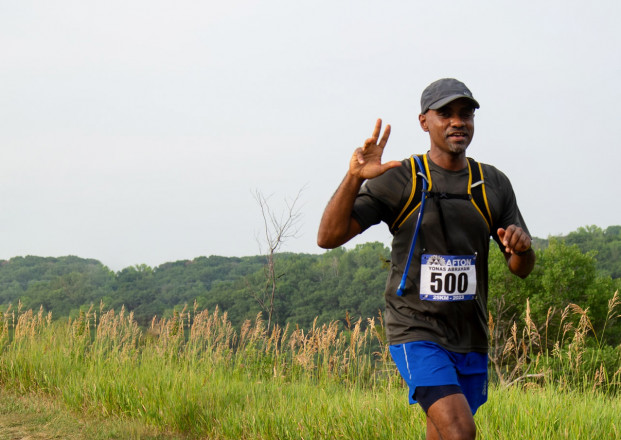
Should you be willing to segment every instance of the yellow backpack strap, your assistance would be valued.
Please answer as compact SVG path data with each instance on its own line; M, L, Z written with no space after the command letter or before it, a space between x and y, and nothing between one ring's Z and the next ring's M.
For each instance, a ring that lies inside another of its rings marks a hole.
M420 170L415 161L414 156L410 156L410 162L412 173L412 186L409 198L396 218L390 227L391 233L396 233L401 226L420 206L422 198L422 188L423 170ZM429 187L431 187L431 181L426 158L426 155L418 155L419 159L424 159L425 169L424 175L426 175L429 183Z
M493 221L486 194L484 178L481 164L477 162L473 159L468 157L469 175L468 192L471 196L470 200L484 219L485 220L490 231L493 226Z

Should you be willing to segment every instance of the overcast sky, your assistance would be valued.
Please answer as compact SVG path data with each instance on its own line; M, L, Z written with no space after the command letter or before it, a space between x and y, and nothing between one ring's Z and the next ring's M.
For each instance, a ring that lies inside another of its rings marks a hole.
M429 140L418 124L420 92L433 80L453 76L467 83L481 105L476 116L476 134L467 154L480 161L494 165L509 175L531 234L541 238L571 232L581 226L621 224L619 112L621 93L621 3L616 0L587 2L570 1L326 1L298 2L285 0L245 1L76 0L32 1L0 1L0 259L29 255L94 257L114 270L141 263L151 265L205 255L242 256L260 254L262 216L252 191L261 191L277 213L302 189L299 235L286 241L282 251L317 253L316 231L323 208L345 174L352 151L370 136L377 117L393 126L384 159L399 159L428 150ZM347 245L378 240L389 243L390 235L383 224Z

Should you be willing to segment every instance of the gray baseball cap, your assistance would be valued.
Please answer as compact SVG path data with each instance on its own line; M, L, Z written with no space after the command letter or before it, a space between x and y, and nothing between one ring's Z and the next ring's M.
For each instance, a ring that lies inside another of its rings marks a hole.
M424 114L430 109L435 110L457 99L462 98L469 99L473 103L475 108L480 108L479 104L474 98L471 92L464 83L452 78L443 78L431 83L423 92L421 96L421 113Z

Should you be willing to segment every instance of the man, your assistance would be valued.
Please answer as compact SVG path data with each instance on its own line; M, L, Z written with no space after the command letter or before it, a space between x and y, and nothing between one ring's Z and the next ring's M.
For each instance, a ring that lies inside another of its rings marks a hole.
M531 271L536 261L529 234L518 208L511 184L505 175L492 166L469 161L465 154L474 134L474 112L480 105L461 81L445 78L434 82L425 89L421 98L420 127L429 134L430 147L423 159L425 166L413 174L414 159L381 163L382 155L390 134L389 124L381 135L382 120L377 121L372 137L353 153L347 174L325 209L318 232L318 245L323 248L336 248L371 226L384 220L393 233L391 269L385 292L386 308L385 319L391 354L410 389L410 403L420 403L427 416L427 439L472 439L477 435L473 416L479 406L487 400L487 359L488 337L487 320L488 258L490 235L497 242L505 256L510 271L524 279ZM417 172L425 175L429 189L424 193L425 204L410 266L405 268L421 205L406 216L408 205L420 187L412 188ZM477 185L484 200L477 203L471 194ZM405 291L397 293L402 276L406 270ZM477 181L472 181L477 169L482 172Z

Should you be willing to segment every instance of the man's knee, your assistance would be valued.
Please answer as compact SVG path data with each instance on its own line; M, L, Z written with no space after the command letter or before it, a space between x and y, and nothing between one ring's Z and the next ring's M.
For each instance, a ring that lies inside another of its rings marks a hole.
M476 438L476 427L474 424L465 426L452 426L448 427L444 426L440 429L436 427L430 419L427 419L427 433L426 440L472 440ZM443 434L440 434L441 430Z
M457 427L452 433L451 431L451 437L442 439L449 440L474 440L476 437L476 426L473 421L473 423Z
M431 405L427 413L427 417L431 421L443 440L472 440L476 438L476 426L466 398L463 394L453 394L440 399Z
M474 440L476 437L476 426L472 420L472 423L457 423L443 424L439 421L438 425L432 423L432 428L436 431L435 435L427 438L440 438L443 440ZM428 431L430 428L428 422ZM438 435L442 437L437 437Z

